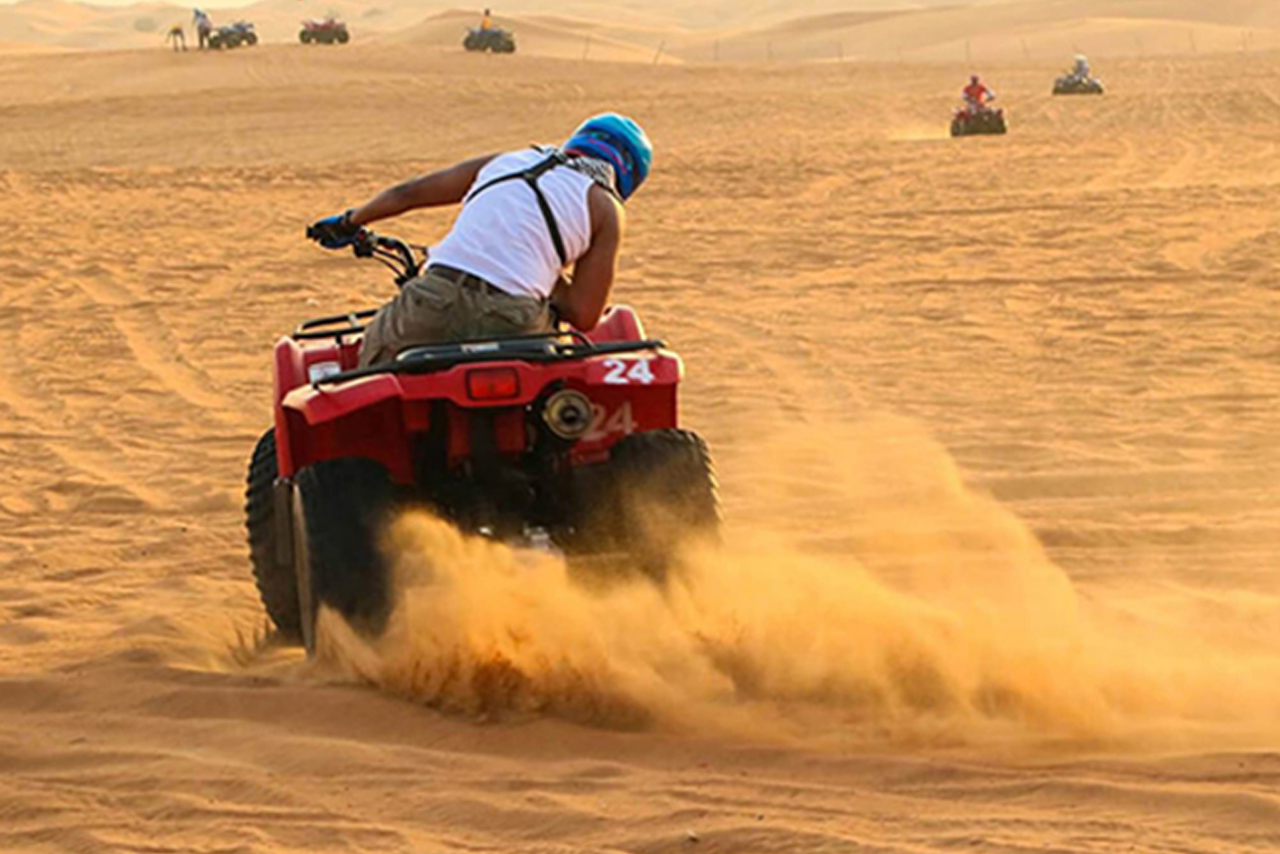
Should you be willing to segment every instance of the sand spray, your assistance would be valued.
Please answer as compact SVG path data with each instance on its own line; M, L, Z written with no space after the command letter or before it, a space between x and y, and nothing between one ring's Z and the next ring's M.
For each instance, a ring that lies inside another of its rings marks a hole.
M724 544L695 551L664 587L637 576L607 580L583 576L557 557L470 538L422 512L405 514L385 539L397 580L397 604L384 637L363 640L331 612L321 615L321 655L356 678L448 712L491 718L536 714L613 727L645 727L737 737L845 745L1088 744L1104 746L1280 745L1280 597L1227 590L1207 598L1166 584L1114 585L1101 592L1077 586L1053 563L1028 526L994 499L969 488L946 450L909 421L883 417L857 425L804 427L761 448L747 467L757 488L787 490L782 473L803 470L819 453L823 482L799 485L823 493L827 514L814 514L828 547L816 549L799 544L794 520L728 522Z

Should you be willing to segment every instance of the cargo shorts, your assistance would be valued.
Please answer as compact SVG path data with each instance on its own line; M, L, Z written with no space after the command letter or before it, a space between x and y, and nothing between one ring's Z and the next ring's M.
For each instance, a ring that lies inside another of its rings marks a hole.
M384 306L375 316L366 329L359 356L360 367L392 361L400 351L414 346L489 338L497 338L553 331L549 301L508 294L477 278L460 272L433 268L404 285L396 299Z

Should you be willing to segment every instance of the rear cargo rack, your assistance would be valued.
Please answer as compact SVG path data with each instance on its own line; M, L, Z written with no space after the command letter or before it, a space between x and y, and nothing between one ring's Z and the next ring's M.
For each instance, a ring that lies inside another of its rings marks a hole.
M400 352L394 361L344 372L316 380L312 386L335 384L382 374L427 374L449 369L457 365L499 361L519 361L537 363L548 363L577 360L602 355L612 355L662 349L666 346L664 341L656 339L595 344L579 331L537 334L412 347Z
M305 321L296 328L291 337L295 340L316 340L330 338L340 339L348 335L362 333L367 326L360 321L367 321L377 314L378 309L368 309L345 314L335 315Z

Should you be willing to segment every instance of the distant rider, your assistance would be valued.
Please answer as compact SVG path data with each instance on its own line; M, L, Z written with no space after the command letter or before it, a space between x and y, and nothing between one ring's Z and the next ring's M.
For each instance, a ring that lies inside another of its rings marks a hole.
M973 113L981 113L986 111L988 102L995 98L995 93L984 84L978 75L972 75L968 86L964 88L962 95L966 104Z
M193 14L193 22L197 30L198 42L198 48L203 50L209 47L209 43L213 28L212 21L207 13L197 8Z
M490 8L485 8L483 12L480 28L481 31L486 32L490 31L493 27L492 15Z
M175 24L169 30L166 36L166 42L172 42L174 52L183 51L187 51L187 46L185 40L185 33L183 27L179 24Z
M311 232L324 248L337 249L354 243L363 226L416 209L463 204L451 231L431 252L425 273L404 285L398 297L380 310L366 331L360 355L361 366L391 361L400 350L422 344L551 331L560 317L584 332L596 327L614 284L625 221L623 204L646 181L654 150L644 130L629 118L610 112L585 121L561 148L541 147L472 159L387 189L363 206L316 222Z
M1074 63L1070 76L1076 81L1082 82L1091 79L1091 71L1089 62L1086 56L1082 54L1077 54L1074 59Z

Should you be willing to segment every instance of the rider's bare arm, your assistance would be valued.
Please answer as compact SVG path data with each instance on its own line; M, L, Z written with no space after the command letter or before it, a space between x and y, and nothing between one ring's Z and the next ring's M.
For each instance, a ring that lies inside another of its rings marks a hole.
M624 209L609 193L598 187L593 187L588 195L592 229L592 242L586 253L577 260L571 282L561 279L552 295L552 300L560 316L579 330L590 331L596 326L607 304L616 274L618 259L625 223Z
M402 214L416 209L449 205L460 203L475 181L478 174L496 155L489 155L460 163L446 169L414 178L383 191L370 201L352 212L350 220L353 225L365 225Z

